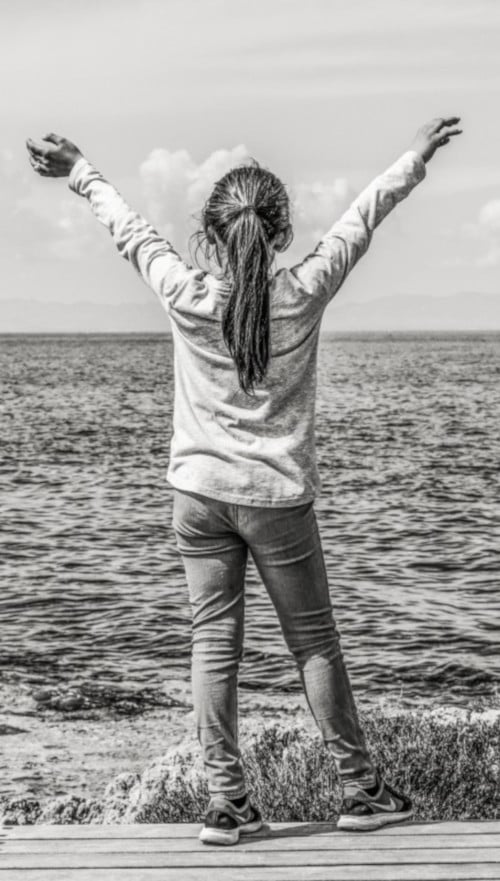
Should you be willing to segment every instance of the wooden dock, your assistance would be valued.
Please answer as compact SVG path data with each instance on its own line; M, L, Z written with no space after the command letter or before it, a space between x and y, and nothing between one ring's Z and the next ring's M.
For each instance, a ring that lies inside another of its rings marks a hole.
M241 837L239 844L227 847L203 845L197 838L201 825L180 824L3 826L0 830L0 881L453 881L500 880L500 821L468 821L462 822L409 823L368 833L338 832L332 823L270 823L257 834Z

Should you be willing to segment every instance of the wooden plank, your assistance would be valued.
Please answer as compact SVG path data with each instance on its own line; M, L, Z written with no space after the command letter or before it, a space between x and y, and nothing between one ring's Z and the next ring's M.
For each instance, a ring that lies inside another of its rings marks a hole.
M292 851L320 850L324 852L355 848L360 851L396 849L401 851L440 848L479 848L500 847L500 835L475 833L458 838L454 835L414 836L395 833L391 835L377 836L376 832L362 835L358 833L342 833L294 837L274 837L256 839L254 835L241 837L237 846L239 850L251 852L257 850L264 852L285 850ZM206 852L208 847L196 838L154 838L64 839L6 839L0 843L0 853L84 853L90 850L96 853L112 852L118 849L123 852Z
M488 863L481 866L465 864L461 865L440 865L423 870L423 866L370 866L294 868L290 867L276 868L265 873L260 867L235 869L231 867L217 869L217 881L484 881L488 879L499 880L499 867ZM181 872L176 868L139 868L124 869L112 869L70 870L66 869L30 870L29 874L24 870L0 870L0 881L213 881L213 869L185 869Z
M100 838L127 837L162 838L197 837L202 824L186 824L89 824L84 825L72 824L40 824L20 826L3 826L3 833L10 838L72 838ZM388 827L369 833L371 835L393 835L395 828L404 830L404 834L417 835L451 834L460 836L477 833L486 834L500 834L500 819L491 821L440 821L420 823L402 823L395 827ZM317 834L346 834L337 829L334 823L326 822L320 823L274 822L265 826L259 837L267 837L271 835L290 836Z
M124 837L165 838L176 839L197 837L201 827L201 823L185 823L183 824L58 824L41 824L17 826L4 826L3 829L8 838L30 838L34 839L47 838L51 839L60 838L120 838ZM334 823L294 823L266 823L261 832L253 837L267 837L274 834L286 835L321 834L340 834ZM495 831L500 831L500 821L498 827ZM405 828L409 828L408 824L404 824Z
M79 868L182 867L221 867L226 866L243 867L260 866L267 867L344 865L422 865L487 863L496 864L500 875L500 848L483 848L477 849L455 848L412 851L385 850L361 851L352 848L334 852L310 851L291 852L284 850L278 852L242 851L235 847L212 846L201 852L125 853L117 848L114 852L96 853L88 850L85 854L70 852L58 853L13 853L0 855L0 868Z

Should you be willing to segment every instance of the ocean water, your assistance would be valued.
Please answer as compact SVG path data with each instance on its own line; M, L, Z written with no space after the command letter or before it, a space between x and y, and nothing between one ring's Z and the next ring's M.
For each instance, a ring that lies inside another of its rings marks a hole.
M409 706L418 703L468 705L472 700L495 701L500 679L500 335L373 335L345 337L323 336L320 343L317 414L317 453L323 488L316 505L333 605L354 690L366 702L395 698ZM0 605L1 611L0 682L31 686L92 683L133 685L136 689L166 688L173 677L189 680L190 614L183 571L171 526L172 492L166 481L173 398L172 343L167 335L6 336L0 337L0 536ZM250 558L247 575L246 646L240 673L240 687L278 693L300 691L298 674L285 646L271 602Z

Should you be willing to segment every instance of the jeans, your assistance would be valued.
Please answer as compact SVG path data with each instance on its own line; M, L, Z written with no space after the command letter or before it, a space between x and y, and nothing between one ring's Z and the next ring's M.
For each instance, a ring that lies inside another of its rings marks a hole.
M285 641L295 661L308 705L325 744L332 754L339 779L344 784L355 782L370 787L376 782L376 770L369 755L358 717L333 615L323 555L313 502L291 507L259 507L234 504L175 489L173 505L173 527L185 570L192 614L192 692L197 735L202 751L210 796L221 794L228 798L238 798L247 792L238 739L238 709L237 686L238 668L243 652L244 620L244 582L249 549L278 616Z

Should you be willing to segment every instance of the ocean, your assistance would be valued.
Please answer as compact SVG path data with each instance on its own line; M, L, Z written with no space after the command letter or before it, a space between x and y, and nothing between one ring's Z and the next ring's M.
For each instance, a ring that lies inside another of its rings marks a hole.
M315 504L335 614L354 691L366 703L395 698L405 706L498 702L500 672L500 334L328 335L320 337L316 433L318 465L324 486ZM172 489L166 482L173 399L172 341L169 335L5 335L0 338L0 447L1 613L0 682L30 688L88 683L166 689L171 678L190 679L190 611L182 566L171 526ZM273 607L251 559L247 570L245 648L239 682L242 689L279 693L300 691L298 672L286 648Z

